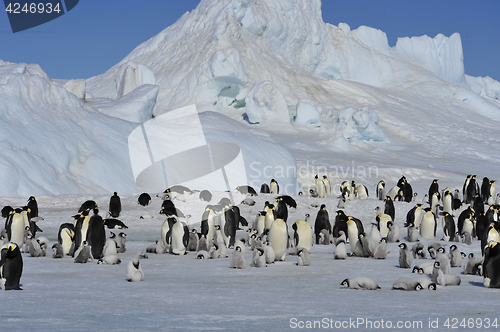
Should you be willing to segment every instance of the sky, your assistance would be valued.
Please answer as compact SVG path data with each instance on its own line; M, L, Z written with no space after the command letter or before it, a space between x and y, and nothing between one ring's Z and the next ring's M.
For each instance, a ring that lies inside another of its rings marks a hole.
M49 76L54 79L88 78L101 74L117 63L141 43L149 39L175 22L182 14L195 8L199 0L168 1L162 0L108 0L104 1L92 0L82 0L73 10L54 20L34 28L16 33L12 33L6 12L0 13L0 59L11 62L38 63ZM347 23L353 30L362 25L382 30L387 34L390 46L394 46L398 37L406 37L426 35L433 37L440 33L449 36L456 32L460 33L464 51L465 73L472 76L489 76L500 81L500 69L499 44L500 20L496 17L500 9L500 1L496 0L471 1L467 0L404 0L352 0L346 1L324 0L322 6L323 21L337 26L340 22Z

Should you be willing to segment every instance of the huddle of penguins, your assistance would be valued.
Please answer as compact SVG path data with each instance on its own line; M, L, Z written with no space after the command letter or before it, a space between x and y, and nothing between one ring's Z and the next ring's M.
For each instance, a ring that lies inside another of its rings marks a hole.
M460 277L452 274L450 268L464 266L464 274L481 275L486 287L500 287L499 254L497 245L500 240L498 222L499 203L493 181L484 180L480 189L474 176L468 176L462 190L463 200L459 198L460 190L453 192L448 188L439 192L438 180L433 181L426 196L421 201L403 176L387 194L384 181L379 181L374 195L384 203L383 210L378 208L374 222L361 220L345 214L342 208L354 199L367 200L369 195L367 187L346 180L341 184L335 220L330 221L326 205L315 202L315 197L326 198L332 194L331 186L325 175L321 180L316 176L315 187L309 190L311 215L316 214L314 221L309 214L289 225L289 211L297 209L297 203L291 196L280 195L278 183L273 179L270 184L263 184L259 193L249 186L236 187L236 191L247 196L239 205L233 205L229 198L224 198L216 204L211 204L212 194L205 190L197 192L182 186L174 186L157 195L162 201L160 213L166 218L159 230L159 239L131 260L127 267L127 281L141 281L145 277L139 260L147 257L147 253L182 255L193 251L196 259L210 259L229 258L229 267L239 269L249 267L265 267L277 261L284 261L287 256L296 256L297 266L311 265L309 253L314 245L334 245L332 258L341 261L355 256L387 259L388 243L399 243L399 268L411 269L412 260L430 257L433 261L415 265L412 270L418 277L403 276L393 284L393 289L412 290L429 289L460 284ZM125 250L125 234L106 236L105 228L111 229L128 228L120 221L121 203L116 193L110 199L108 218L102 219L95 201L87 201L82 204L72 223L65 223L60 226L57 243L52 246L54 259L71 255L78 264L93 260L103 264L120 264L119 253ZM42 237L34 240L36 232L42 232L36 223L43 219L38 216L38 208L33 208L33 196L25 207L19 208L4 207L2 214L6 219L5 228L0 238L3 243L1 250L0 270L3 289L19 289L23 263L21 251L37 258L37 246L44 254L49 241ZM194 198L208 203L201 218L183 214L175 205L176 200L189 203ZM395 200L416 204L406 215L407 238L404 244L402 233L396 222ZM364 275L343 280L340 285L355 289L379 289L379 284ZM473 253L466 254L458 251L457 240L469 245L473 241L481 241L482 258L476 259ZM253 219L241 215L240 206L255 207L258 194L269 199ZM151 204L151 195L144 193L138 197L138 204L145 206ZM436 238L437 227L443 228L443 239ZM246 251L252 251L250 263L245 262ZM369 233L364 231L365 224L372 225ZM453 216L460 212L457 225ZM155 217L145 214L140 218L149 219ZM192 227L201 219L198 229ZM423 242L429 242L426 250ZM485 212L485 203L490 207ZM22 225L22 239L19 234Z

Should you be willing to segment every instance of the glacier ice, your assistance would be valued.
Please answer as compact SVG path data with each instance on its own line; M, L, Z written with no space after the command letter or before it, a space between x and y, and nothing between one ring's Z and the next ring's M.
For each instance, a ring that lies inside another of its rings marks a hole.
M290 119L287 104L285 98L277 86L272 81L263 81L254 87L247 96L245 100L247 117L250 123L260 123L266 121L276 120L289 123Z
M333 125L332 131L337 132L341 132L344 138L350 140L362 140L383 141L385 136L381 128L378 126L379 118L376 112L368 106L365 106L357 109L354 107L345 107L338 113Z
M314 101L307 99L300 99L296 106L296 115L294 121L294 125L301 125L308 126L317 127L321 126L321 117L322 109L321 105L317 105Z

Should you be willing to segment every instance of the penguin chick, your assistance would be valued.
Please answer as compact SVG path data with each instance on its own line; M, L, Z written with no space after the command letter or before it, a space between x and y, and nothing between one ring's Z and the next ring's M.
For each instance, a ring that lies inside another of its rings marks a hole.
M468 259L464 267L464 274L468 275L468 274L472 275L476 275L478 272L478 260L476 260L473 253L471 253L468 255ZM480 262L482 260L479 260L479 264Z
M346 259L347 255L347 250L345 240L339 239L337 239L336 242L335 250L334 255L335 259Z
M413 245L411 250L413 255L413 258L418 259L426 259L426 253L424 245L420 242L418 242Z
M117 247L117 252L120 253L124 253L126 250L126 245L125 247L126 239L126 234L122 232L120 232L116 239Z
M381 239L375 251L374 256L375 259L386 259L387 257L388 252L387 251L387 237L386 239L385 237Z
M447 255L446 254L444 247L441 247L437 249L436 260L437 261L440 263L440 267L444 274L451 274L451 268L449 259Z
M412 257L408 248L406 244L402 242L399 246L400 250L399 251L399 264L400 268L411 268L412 258Z
M245 268L245 262L244 257L241 251L241 247L239 246L235 246L231 259L230 264L230 268L243 269Z
M404 277L400 277L392 286L392 288L396 290L415 291L419 291L423 289L423 286L416 280L410 278Z
M63 248L61 244L60 243L56 243L52 246L53 254L52 258L63 258L64 256Z
M116 265L121 263L121 261L118 257L117 255L108 255L103 257L98 260L97 264L101 264Z
M300 266L309 266L310 264L309 251L305 248L301 249L300 249L297 256L297 265Z
M449 254L450 258L450 263L451 267L461 267L463 258L466 258L465 253L459 251L456 245L452 245L451 247L450 245L450 250Z
M79 253L75 259L75 263L87 263L89 259L92 260L93 260L91 253L91 248L86 241L83 242L83 246L81 249Z
M399 228L399 226L395 223L391 221L390 220L387 224L387 226L389 230L387 236L388 242L391 243L399 242L400 233Z
M347 279L343 280L341 284L339 285L348 287L350 289L354 289L373 290L380 289L380 288L376 282L372 279L367 277L355 277L357 278Z
M197 251L198 243L198 234L196 230L197 229L192 229L190 233L189 231L189 238L187 247L187 251Z
M261 248L256 248L253 253L253 257L251 265L253 267L258 267L256 268L263 267L267 267L265 259L264 250Z
M144 278L144 273L142 268L140 264L140 261L138 257L134 257L129 263L127 267L127 281L130 282L138 282L143 280Z
M268 241L267 240L263 246L266 264L271 264L275 262L276 256L273 248L270 242Z
M196 255L196 259L210 259L210 256L206 250L201 250L199 251L198 251Z

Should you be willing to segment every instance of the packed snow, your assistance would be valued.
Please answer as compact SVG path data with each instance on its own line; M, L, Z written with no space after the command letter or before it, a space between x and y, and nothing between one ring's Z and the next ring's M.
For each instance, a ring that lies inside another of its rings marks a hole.
M127 266L134 256L158 239L164 218L158 214L162 202L153 195L176 183L157 182L154 190L141 187L138 174L164 159L144 154L147 149L134 150L129 140L133 132L149 137L151 124L179 108L195 104L203 135L203 145L238 146L235 165L211 165L212 175L221 183L230 183L231 195L219 187L213 189L213 178L206 182L186 182L193 190L212 189L214 204L224 196L231 196L249 222L277 195L263 194L249 198L257 203L251 207L240 203L244 198L233 190L238 185L252 185L258 192L261 184L276 178L283 192L297 199L298 209L290 209L289 232L292 236L291 224L310 213L312 224L320 205L325 203L333 224L341 182L354 180L369 187L370 199L345 202L345 213L360 219L368 232L375 219L375 208L384 204L374 199L374 189L381 178L391 187L404 174L422 200L433 179L438 179L442 188L461 189L467 174L500 178L500 148L497 137L500 114L500 83L488 77L468 77L459 34L400 38L394 47L389 47L385 32L365 26L352 30L345 22L335 27L322 21L320 0L216 1L202 0L196 9L183 15L176 23L140 45L105 73L85 80L59 80L48 76L39 65L0 61L0 205L23 206L31 194L39 200L42 234L55 244L60 224L70 221L83 201L95 198L105 215L109 196L115 191L121 195L124 207L120 219L127 224L127 251L119 255L121 265L75 264L71 258L31 257L24 252L23 291L1 292L8 306L2 306L2 328L49 330L288 330L301 327L291 322L310 322L328 318L341 323L357 319L423 322L422 330L431 330L437 318L442 329L447 318L474 318L474 322L497 319L494 306L499 290L484 288L482 277L462 274L463 267L452 268L452 274L461 278L461 286L438 287L437 291L401 292L390 289L400 277L414 277L409 270L399 268L397 243L389 243L387 260L349 257L344 261L334 260L334 245L313 245L310 254L311 266L296 266L296 255L262 269L250 267L252 251L247 248L245 270L229 269L232 248L227 250L228 259L196 260L194 253L182 256L152 254L140 261L145 274L143 282L126 282ZM143 145L151 147L162 139L182 150L194 143L187 128L173 126ZM198 227L206 204L193 195L174 202L183 213L191 215L190 227ZM355 291L339 286L344 279L365 276L374 279L382 289L374 291ZM327 198L308 198L309 189L315 189L315 175L328 175L334 192ZM396 223L405 242L405 215L415 205L396 201ZM456 243L460 251L481 256L479 240L470 245ZM149 189L154 201L146 208L137 205L137 195ZM444 235L439 222L437 240ZM426 245L433 241L420 239Z

